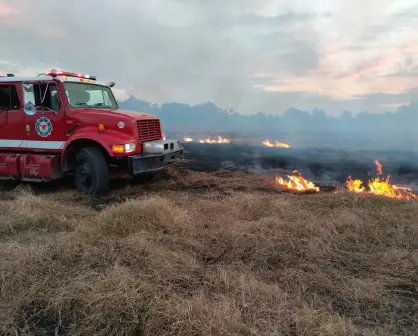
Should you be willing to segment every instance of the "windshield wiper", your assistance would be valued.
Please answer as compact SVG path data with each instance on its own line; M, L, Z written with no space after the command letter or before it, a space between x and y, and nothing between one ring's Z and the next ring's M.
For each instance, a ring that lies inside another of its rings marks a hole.
M96 107L102 107L108 109L113 109L115 108L110 105L107 105L103 103L97 103L93 106Z
M48 110L52 112L56 115L58 112L48 107L40 105L41 106L34 106L34 108L39 109L37 108L41 109L45 109Z
M95 103L97 104L93 105L93 107L102 107L111 109L112 107L113 106L106 105L103 103Z
M106 105L103 103L97 103L93 105L90 105L86 103L76 103L73 105L78 106L80 106L93 108L98 107L111 108L111 106Z

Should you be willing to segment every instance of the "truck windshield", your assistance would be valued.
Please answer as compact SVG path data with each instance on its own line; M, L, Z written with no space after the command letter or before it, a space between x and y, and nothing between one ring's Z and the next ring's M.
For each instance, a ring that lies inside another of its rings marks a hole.
M64 86L67 98L71 107L76 108L102 108L117 109L118 107L117 103L110 88L109 87L95 84L81 83L65 82Z

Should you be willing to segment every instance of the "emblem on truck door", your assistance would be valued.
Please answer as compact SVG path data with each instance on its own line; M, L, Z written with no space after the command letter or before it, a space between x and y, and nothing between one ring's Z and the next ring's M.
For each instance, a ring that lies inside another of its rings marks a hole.
M42 137L48 137L51 133L53 128L52 125L51 121L47 118L46 117L42 117L38 119L35 126L37 133Z

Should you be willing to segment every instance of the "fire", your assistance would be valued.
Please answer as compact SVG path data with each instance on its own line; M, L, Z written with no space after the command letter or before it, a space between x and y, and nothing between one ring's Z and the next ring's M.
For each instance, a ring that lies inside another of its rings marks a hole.
M314 191L319 192L320 188L316 186L313 182L308 181L302 177L298 170L296 170L291 173L294 174L298 174L296 175L287 175L288 179L289 180L286 180L281 177L276 177L276 183L286 188L287 189L299 191Z
M230 143L231 141L232 140L219 136L218 135L217 139L213 139L209 138L197 140L200 142L198 143L207 143L211 144L220 143Z
M377 174L378 176L382 175L382 166L378 160L375 160L375 162L377 170Z
M365 192L366 190L364 186L362 186L363 182L360 180L352 180L351 176L349 176L346 181L347 188L351 191L357 192L358 193Z
M224 143L231 143L231 140L227 138L225 138L221 136L217 136L217 139L205 138L207 139L198 139L197 142L201 143L214 144L219 143L217 144ZM184 142L192 142L196 141L192 138L190 137L183 137Z
M290 148L290 145L286 143L275 141L273 143L269 141L271 140L267 139L263 141L262 140L262 144L267 147L275 147L286 148Z
M346 185L349 190L358 193L367 193L398 199L406 199L404 200L418 199L418 195L414 194L411 189L403 186L390 183L390 174L386 178L380 177L382 174L382 166L378 160L375 160L377 171L377 177L368 181L369 190L367 191L365 187L361 185L364 183L360 180L352 180L351 176L347 177Z

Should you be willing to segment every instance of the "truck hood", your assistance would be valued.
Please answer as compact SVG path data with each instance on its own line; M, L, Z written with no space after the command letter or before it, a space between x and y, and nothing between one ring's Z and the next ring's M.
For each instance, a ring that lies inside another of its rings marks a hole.
M131 111L129 110L123 110L119 109L117 110L111 110L111 112L109 113L116 114L117 114L131 117L137 120L138 119L158 119L156 116L142 112Z
M134 120L149 119L158 119L156 116L142 112L138 112L134 111L117 109L113 110L106 109L102 109L98 108L98 109L87 108L85 109L79 109L75 110L75 115L81 117L85 116L86 117L90 116L105 117L117 118L119 116L123 116L133 118Z

